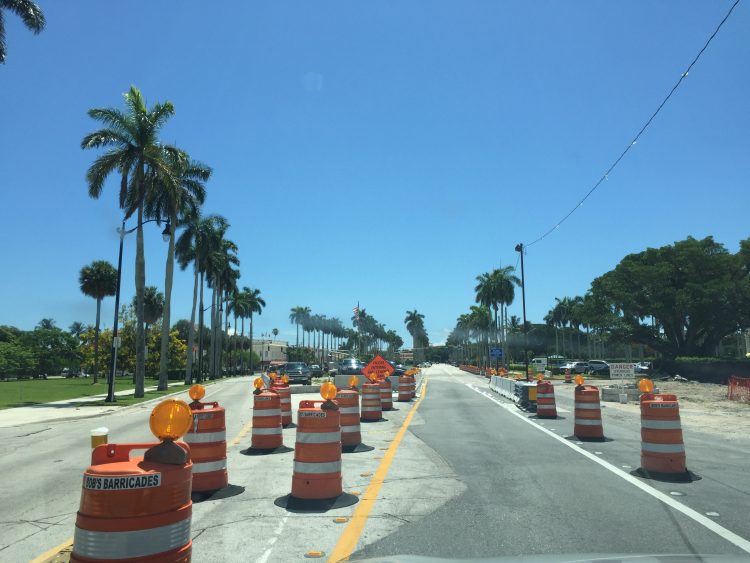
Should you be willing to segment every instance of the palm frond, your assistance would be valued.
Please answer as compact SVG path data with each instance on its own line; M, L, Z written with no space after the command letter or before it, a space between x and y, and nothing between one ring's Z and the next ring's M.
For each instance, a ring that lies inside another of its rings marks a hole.
M84 149L97 148L113 146L128 146L130 143L130 139L126 136L114 129L102 129L93 133L86 135L81 142L81 148Z
M45 18L41 9L36 3L30 0L3 0L1 7L10 10L20 17L26 27L34 33L38 34L44 29L46 22Z
M112 172L120 169L122 162L122 151L118 150L112 150L97 158L92 164L87 171L86 178L89 188L89 196L95 199L100 197L105 180Z
M133 120L132 116L128 116L116 108L92 108L86 113L93 119L99 121L119 135L128 139L127 143L131 143L137 134L137 125Z
M4 18L2 10L0 8L0 64L4 64L5 60L6 46L5 37L5 29Z

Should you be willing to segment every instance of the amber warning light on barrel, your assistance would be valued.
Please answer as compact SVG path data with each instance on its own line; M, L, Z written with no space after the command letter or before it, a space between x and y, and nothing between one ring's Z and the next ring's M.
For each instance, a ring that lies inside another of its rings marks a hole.
M576 385L583 385L585 381L585 379L582 375L578 375L575 377L575 381Z
M175 399L167 399L156 406L152 411L149 422L150 428L153 434L161 440L175 440L181 437L189 431L193 422L192 412L188 404L183 401Z
M263 379L259 377L255 379L253 384L255 389L261 389L263 386Z
M352 375L349 379L349 381L348 382L350 387L356 387L358 383L358 378L356 375Z
M205 396L205 386L198 384L194 384L189 390L189 394L190 398L194 401L198 401Z
M336 386L330 382L326 382L321 385L320 392L321 397L326 400L332 400L336 397L337 393Z
M653 382L649 379L641 379L638 384L639 390L643 393L650 393L653 391L654 387Z

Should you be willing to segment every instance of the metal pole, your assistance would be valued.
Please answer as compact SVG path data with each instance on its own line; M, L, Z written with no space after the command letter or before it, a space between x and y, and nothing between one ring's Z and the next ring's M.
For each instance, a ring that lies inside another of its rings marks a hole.
M110 371L108 381L108 390L105 402L110 403L115 402L116 398L114 393L115 385L115 378L117 361L117 357L119 346L117 345L118 333L119 311L120 292L123 246L123 242L125 234L125 222L123 219L120 231L120 237L118 261L114 319L113 328L112 355Z
M522 275L521 281L522 291L522 306L523 312L524 334L524 345L525 375L528 380L528 366L529 368L528 359L528 330L526 318L525 286L524 261L524 248L522 243L520 243L515 247L516 251L520 252L521 271Z

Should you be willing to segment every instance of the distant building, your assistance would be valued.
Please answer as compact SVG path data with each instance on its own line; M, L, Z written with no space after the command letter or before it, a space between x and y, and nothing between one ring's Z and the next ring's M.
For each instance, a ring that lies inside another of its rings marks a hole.
M402 363L405 362L413 362L414 358L414 354L412 349L401 349L398 353L399 358Z
M265 367L271 364L271 362L283 362L287 361L287 351L289 346L287 341L264 339L253 339L252 349L260 358L261 362L261 366Z

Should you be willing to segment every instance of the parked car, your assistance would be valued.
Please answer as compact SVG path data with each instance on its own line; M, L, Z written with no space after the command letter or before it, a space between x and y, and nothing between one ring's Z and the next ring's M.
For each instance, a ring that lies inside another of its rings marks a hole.
M290 384L295 383L300 383L308 385L312 385L312 373L309 367L303 362L288 362L279 368L277 373L280 375L287 375Z
M602 360L588 360L589 373L593 375L597 375L610 376L610 368L608 363Z
M634 372L637 374L650 374L653 368L652 363L647 361L645 362L634 363Z
M323 375L323 369L317 364L311 364L310 369L312 377L322 377Z
M563 374L569 369L571 374L583 374L588 372L589 368L588 362L578 361L570 361L560 367Z
M361 375L364 365L358 360L354 358L347 358L339 362L338 371L339 375Z
M329 361L326 365L326 370L328 374L328 375L333 376L338 374L338 362L333 361Z

